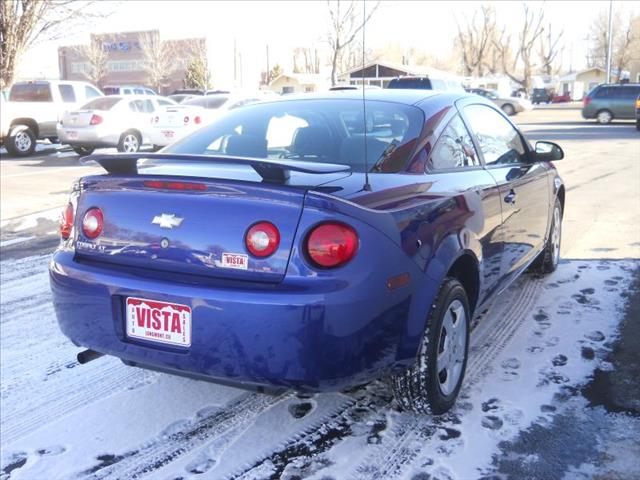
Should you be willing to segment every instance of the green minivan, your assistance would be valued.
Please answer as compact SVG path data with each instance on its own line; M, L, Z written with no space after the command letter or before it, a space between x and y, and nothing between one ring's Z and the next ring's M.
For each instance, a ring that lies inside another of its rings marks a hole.
M640 94L640 84L628 84L604 84L596 86L583 100L582 116L586 119L595 119L602 124L609 124L613 119L622 120L635 120L635 104L636 100Z

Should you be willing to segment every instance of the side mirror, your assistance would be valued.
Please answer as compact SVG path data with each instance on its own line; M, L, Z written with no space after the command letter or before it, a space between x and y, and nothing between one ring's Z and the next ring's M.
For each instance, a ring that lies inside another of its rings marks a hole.
M538 141L535 145L535 161L555 161L560 160L564 158L564 153L561 147L553 142L543 141Z

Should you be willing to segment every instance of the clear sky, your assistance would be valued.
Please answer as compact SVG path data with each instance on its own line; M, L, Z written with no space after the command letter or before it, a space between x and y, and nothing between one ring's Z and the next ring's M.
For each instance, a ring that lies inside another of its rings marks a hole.
M270 66L279 63L286 69L291 67L291 49L298 46L316 46L320 49L327 49L326 38L328 22L326 1L238 1L234 2L192 1L129 1L113 2L108 0L103 3L113 12L107 18L76 28L72 34L58 41L40 44L29 52L22 63L19 74L24 77L54 77L58 76L57 49L59 45L87 43L90 33L159 29L163 38L206 37L215 86L229 86L233 79L233 45L235 40L238 52L241 56L242 74L245 86L256 85L261 71L266 66L265 53L267 43L270 51ZM481 2L459 1L383 1L366 29L366 48L373 49L390 43L423 49L437 56L446 56L451 50L456 32L454 15L461 17L479 6ZM532 9L544 8L554 31L564 29L567 48L564 54L564 67L568 70L570 61L575 70L584 66L587 44L586 39L592 20L599 12L608 8L609 1L580 2L574 1L528 2ZM496 8L499 25L510 24L515 28L519 26L522 13L522 2L491 2ZM628 11L639 4L633 2L614 2L614 9ZM367 1L367 6L372 8L374 1Z

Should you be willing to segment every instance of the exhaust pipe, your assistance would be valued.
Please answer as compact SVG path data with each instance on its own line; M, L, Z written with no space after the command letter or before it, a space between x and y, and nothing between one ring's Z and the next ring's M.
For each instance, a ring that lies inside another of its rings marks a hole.
M88 349L77 354L77 359L78 363L82 365L99 358L105 354L92 350Z

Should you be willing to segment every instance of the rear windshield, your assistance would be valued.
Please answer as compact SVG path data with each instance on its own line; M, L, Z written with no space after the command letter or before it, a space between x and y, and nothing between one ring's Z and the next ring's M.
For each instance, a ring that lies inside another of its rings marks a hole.
M103 90L104 94L107 95L114 95L119 93L120 89L119 87L104 87Z
M201 106L207 109L216 109L221 107L228 101L229 97L222 95L217 95L213 96L203 96L183 101L182 104L187 105Z
M431 81L427 78L400 78L391 80L387 88L394 89L432 89Z
M105 111L109 110L117 103L121 100L121 98L107 97L100 97L89 102L84 105L81 109L92 110L98 110Z
M312 99L257 104L230 111L209 125L165 149L165 153L183 153L246 157L277 160L281 159L350 165L353 171L365 172L365 150L368 169L373 172L396 172L404 169L424 122L424 116L420 109L408 105L377 101L367 101L365 119L361 100L345 99L318 100Z
M28 83L24 84L16 84L11 87L9 100L16 102L51 102L52 98L50 84L46 83Z

